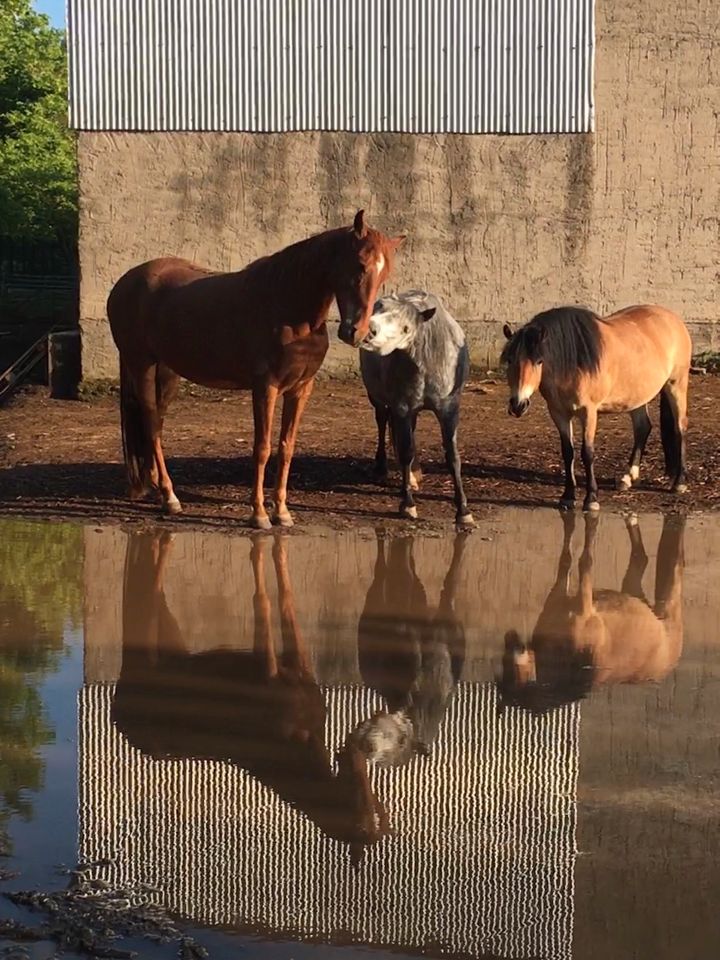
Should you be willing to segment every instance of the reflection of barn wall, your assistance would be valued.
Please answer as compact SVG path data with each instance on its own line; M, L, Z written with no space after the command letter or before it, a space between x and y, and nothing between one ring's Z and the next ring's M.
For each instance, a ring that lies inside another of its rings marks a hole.
M459 578L456 611L466 630L468 646L465 679L488 680L492 675L492 661L500 655L504 632L511 628L528 637L553 583L562 542L562 523L558 516L546 510L507 510L496 520L486 521L468 543ZM319 537L311 531L298 532L288 540L288 558L298 620L310 646L322 683L357 682L357 625L373 575L376 547L372 531L353 529ZM167 601L181 628L190 652L226 646L241 650L252 644L253 588L249 539L197 531L176 534L165 580ZM99 532L89 527L85 535L85 585L86 681L111 681L117 679L121 657L121 603L126 534L115 527ZM715 529L690 520L685 536L686 568L684 583L687 642L708 638L707 621L714 616L714 585L720 576L720 537ZM595 553L594 576L596 589L620 589L630 551L622 516L607 514L601 518ZM417 571L431 603L436 603L452 554L452 539L416 536L414 551ZM641 527L650 561L644 581L647 596L652 596L657 545L662 521L659 514L641 518ZM582 522L579 518L573 549L577 560L582 542ZM267 584L271 599L276 595L275 575L268 563Z
M498 714L493 686L467 683L460 686L431 757L376 776L376 788L397 833L370 850L356 874L344 850L243 771L220 761L153 761L129 746L109 720L113 685L88 684L80 694L80 858L101 863L95 873L113 885L157 884L163 888L162 898L169 909L197 922L282 931L293 937L341 940L414 949L441 948L463 955L559 958L571 957L579 708L568 708L540 721L515 711ZM327 747L337 749L349 729L376 706L372 694L353 685L326 689L328 711Z

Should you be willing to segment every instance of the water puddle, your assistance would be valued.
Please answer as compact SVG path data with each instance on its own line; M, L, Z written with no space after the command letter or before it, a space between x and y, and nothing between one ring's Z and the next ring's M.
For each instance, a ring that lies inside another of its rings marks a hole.
M315 529L250 537L0 521L0 854L0 923L17 922L28 937L25 956L47 957L63 942L68 954L115 955L131 948L143 956L287 957L424 955L478 958L698 958L712 955L720 933L720 642L720 523L710 517L562 517L554 512L506 510L470 535L429 536Z

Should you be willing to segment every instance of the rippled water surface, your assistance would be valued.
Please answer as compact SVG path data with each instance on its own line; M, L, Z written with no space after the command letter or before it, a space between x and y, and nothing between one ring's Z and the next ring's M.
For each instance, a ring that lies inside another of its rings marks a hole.
M720 524L712 517L562 517L554 512L508 510L467 535L428 536L310 529L251 537L0 521L0 876L0 893L30 891L31 897L0 898L0 921L13 919L45 938L24 944L31 957L50 957L63 935L69 952L132 949L147 957L192 956L199 944L216 957L449 956L475 958L663 958L683 960L714 957L719 940L720 848Z

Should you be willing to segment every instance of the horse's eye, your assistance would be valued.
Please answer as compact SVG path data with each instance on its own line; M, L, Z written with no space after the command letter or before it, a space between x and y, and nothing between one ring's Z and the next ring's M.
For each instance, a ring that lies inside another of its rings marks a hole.
M409 327L406 325L405 325L402 332L406 335L409 331Z

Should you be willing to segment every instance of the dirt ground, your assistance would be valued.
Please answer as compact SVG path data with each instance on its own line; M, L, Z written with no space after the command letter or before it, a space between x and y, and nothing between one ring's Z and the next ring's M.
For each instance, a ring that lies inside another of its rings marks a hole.
M113 522L152 522L160 515L155 502L130 503L125 497L116 394L85 401L65 402L48 399L43 388L27 388L0 411L0 513ZM370 471L376 441L373 415L359 380L345 382L319 381L303 421L291 479L290 505L297 523L408 525L396 518L399 476L393 470L388 486L374 483ZM186 510L177 523L239 530L246 525L251 477L252 419L248 394L220 393L188 387L171 410L165 428L165 447L176 490ZM539 397L521 422L506 413L507 391L504 382L475 378L467 387L463 403L460 438L466 492L476 518L504 505L554 506L560 494L562 472L558 436ZM720 378L708 375L691 378L689 447L690 489L681 499L670 494L662 474L659 428L651 434L640 486L628 494L615 492L615 477L623 472L632 437L628 416L602 418L596 442L596 467L603 510L710 510L720 505L720 483L716 468L720 446ZM430 413L422 415L418 427L419 447L425 474L418 502L420 525L428 529L452 524L454 513L436 422Z

